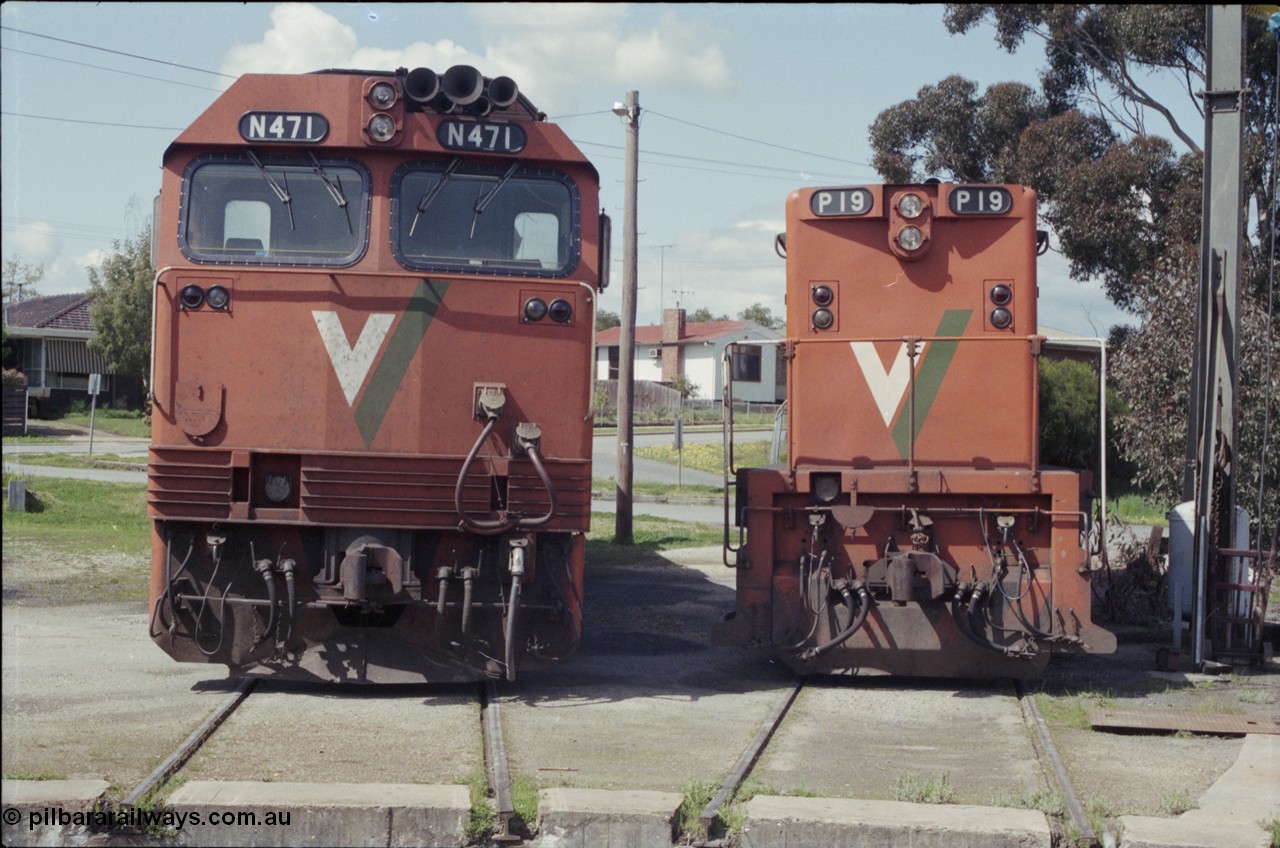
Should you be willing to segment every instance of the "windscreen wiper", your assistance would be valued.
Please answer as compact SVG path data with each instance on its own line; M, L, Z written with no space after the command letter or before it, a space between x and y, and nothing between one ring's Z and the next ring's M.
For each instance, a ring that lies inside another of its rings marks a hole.
M246 150L247 156L256 167L273 192L286 208L289 216L291 230L296 230L291 204L291 197L287 188L287 172L282 172L282 176L286 183L283 187L271 176L252 150Z
M514 162L496 184L490 192L478 199L474 208L473 217L470 234L470 238L474 239L475 229L479 214L483 213L496 194L498 193L511 178L519 166L519 162Z
M328 192L338 207L344 211L348 225L349 233L354 233L350 215L348 200L341 186L340 176L331 179L313 152L307 151L313 163L313 170L323 182Z
M419 200L416 208L416 212L409 231L409 237L413 236L417 224L421 215L435 199L461 163L461 157L455 157L444 170L437 182L425 191Z

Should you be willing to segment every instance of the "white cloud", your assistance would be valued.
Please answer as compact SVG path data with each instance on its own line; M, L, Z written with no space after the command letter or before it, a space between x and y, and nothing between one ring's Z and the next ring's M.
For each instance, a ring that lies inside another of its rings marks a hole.
M426 66L440 72L455 64L473 64L487 76L510 75L540 108L552 114L572 108L584 89L603 84L650 90L723 93L732 89L733 81L712 29L681 22L674 13L665 15L657 25L643 31L628 31L629 6L617 4L477 4L470 11L485 31L486 47L467 48L450 39L417 42L395 50L360 46L354 29L312 4L280 4L271 11L272 26L257 43L233 46L222 65L223 73L302 73L336 67L382 69Z
M26 264L35 265L49 262L56 256L62 247L62 239L56 234L56 230L50 223L43 221L25 221L16 226L12 235L6 237L5 250L6 259L15 254L20 256Z

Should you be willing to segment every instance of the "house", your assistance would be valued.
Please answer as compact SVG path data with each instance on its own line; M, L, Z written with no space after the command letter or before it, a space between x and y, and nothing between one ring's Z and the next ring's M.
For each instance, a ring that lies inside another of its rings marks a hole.
M108 405L112 400L117 379L100 354L90 349L87 344L93 333L90 315L90 297L85 292L31 298L6 304L4 308L5 334L4 367L22 371L27 377L29 410L36 415L48 415L76 400L86 401L90 374L102 374L98 405Z
M636 326L634 380L672 384L682 377L697 388L693 398L720 400L724 378L724 350L731 343L739 343L732 366L734 399L758 403L778 403L785 399L785 369L782 365L780 346L773 342L783 338L782 334L752 321L723 321L687 324L685 309L664 309L662 325ZM598 380L617 380L618 373L621 327L615 327L597 333L596 376Z

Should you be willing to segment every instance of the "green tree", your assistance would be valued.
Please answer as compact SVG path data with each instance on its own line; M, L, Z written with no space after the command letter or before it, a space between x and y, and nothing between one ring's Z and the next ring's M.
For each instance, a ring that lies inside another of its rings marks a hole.
M134 238L114 242L114 250L97 269L89 269L91 314L95 333L88 344L100 353L111 368L118 373L142 376L146 393L152 388L148 385L151 344L153 270L150 257L150 225Z
M724 321L730 320L728 315L714 315L708 307L701 307L693 312L688 318L688 323L706 323Z
M915 98L882 111L870 129L877 170L890 182L912 182L933 176L962 181L1018 182L1034 187L1040 196L1042 220L1051 228L1076 280L1100 280L1114 303L1132 312L1136 304L1132 281L1174 245L1199 236L1202 154L1191 129L1178 124L1173 105L1153 97L1141 81L1143 74L1172 74L1185 82L1188 102L1199 110L1198 91L1203 88L1204 8L1199 6L949 4L945 21L952 33L964 33L990 20L1000 46L1013 52L1029 40L1043 44L1047 63L1038 91L1020 83L997 83L979 95L976 84L955 76L921 89ZM1267 277L1260 246L1269 244L1275 223L1272 175L1275 169L1276 46L1260 20L1250 18L1247 32L1244 171L1246 194L1257 213L1246 264L1254 291L1264 292ZM1157 122L1188 148L1182 153L1150 131Z
M8 303L37 297L36 285L43 279L45 271L43 265L33 265L23 261L21 255L16 253L3 262L3 302Z
M1178 497L1183 463L1198 266L1203 157L1197 141L1199 128L1180 125L1174 104L1155 97L1142 81L1160 73L1183 81L1188 102L1200 109L1197 93L1204 88L1204 6L948 4L944 19L951 33L964 33L991 22L999 46L1013 52L1029 42L1043 46L1046 63L1037 89L1018 83L995 84L980 93L976 84L955 76L921 89L917 97L881 112L870 130L876 167L888 182L918 181L926 177L1028 184L1038 192L1040 217L1051 228L1074 279L1100 282L1110 299L1140 322L1136 330L1112 334L1118 344L1111 374L1124 411L1117 422L1124 453L1138 465L1137 479L1168 499ZM1243 270L1240 375L1239 501L1256 504L1261 429L1267 396L1275 403L1274 378L1267 394L1268 330L1265 306L1271 270L1264 253L1276 225L1276 43L1259 20L1247 20L1243 174L1252 231L1242 247ZM1186 147L1182 152L1155 132L1166 132ZM1266 524L1278 518L1274 501L1268 500ZM1278 482L1268 476L1267 488L1274 492Z
M595 319L595 330L598 332L615 327L620 326L621 322L620 316L617 313L606 310L598 310Z
M785 318L774 316L769 308L760 303L755 303L739 312L738 320L750 320L772 329L779 330L785 326Z

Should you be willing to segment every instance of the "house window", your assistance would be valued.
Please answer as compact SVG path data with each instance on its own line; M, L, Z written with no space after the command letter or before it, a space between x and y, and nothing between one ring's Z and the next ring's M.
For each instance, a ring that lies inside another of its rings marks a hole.
M607 348L608 356L608 379L615 380L619 379L619 346L611 346Z
M732 381L741 382L757 383L761 382L761 370L762 350L760 346L737 346L732 356Z

